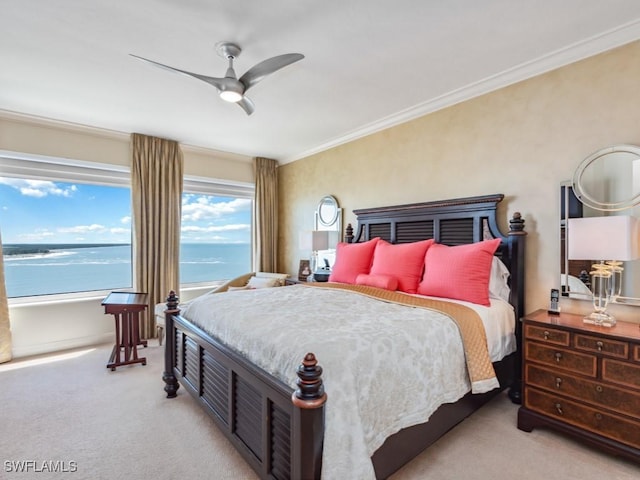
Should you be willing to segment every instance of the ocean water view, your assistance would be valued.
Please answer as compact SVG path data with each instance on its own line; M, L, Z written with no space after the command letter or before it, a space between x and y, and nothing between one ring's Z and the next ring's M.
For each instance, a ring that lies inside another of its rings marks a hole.
M8 298L63 293L122 289L132 287L131 245L109 245L95 244L91 245L27 244L16 245L4 244L3 253L6 286ZM250 271L251 267L251 245L246 243L226 244L183 243L181 247L180 258L180 283L184 284L229 279Z

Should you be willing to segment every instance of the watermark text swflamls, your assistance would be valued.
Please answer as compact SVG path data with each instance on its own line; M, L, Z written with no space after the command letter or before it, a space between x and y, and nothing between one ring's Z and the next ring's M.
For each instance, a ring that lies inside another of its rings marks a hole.
M49 460L40 461L34 460L4 460L4 471L7 473L25 473L29 472L40 473L72 473L78 470L77 461Z

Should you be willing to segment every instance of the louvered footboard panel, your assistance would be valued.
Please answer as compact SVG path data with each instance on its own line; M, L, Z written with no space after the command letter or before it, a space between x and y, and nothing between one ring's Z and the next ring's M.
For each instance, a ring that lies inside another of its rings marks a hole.
M235 434L253 453L261 462L263 458L262 437L262 419L263 415L262 410L263 397L259 392L237 375L234 375L234 401L233 430Z
M286 480L290 478L291 462L291 416L272 402L270 405L271 411L271 435L270 439L271 451L271 473L277 480Z
M202 359L202 371L203 375L201 393L202 397L211 409L225 425L229 425L229 369L215 358L209 351L203 350Z
M200 385L200 351L199 347L193 339L186 337L185 342L185 358L184 377L199 393L201 392Z
M181 375L184 371L184 345L185 337L181 331L177 330L175 332L175 347L176 353L174 359L175 361L174 368L177 368Z

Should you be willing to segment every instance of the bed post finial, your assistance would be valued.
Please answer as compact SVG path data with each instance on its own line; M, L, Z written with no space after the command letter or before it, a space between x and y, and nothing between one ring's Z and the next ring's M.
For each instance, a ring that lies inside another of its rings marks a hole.
M297 370L297 374L299 378L297 382L298 388L293 392L292 399L293 404L299 408L306 409L312 409L322 407L326 401L327 396L324 390L323 383L321 378L322 372L322 367L318 365L314 353L307 353L302 363Z
M178 306L179 302L179 298L176 294L175 291L171 290L166 300L167 309L170 310L176 310Z
M509 235L526 235L526 232L524 232L524 225L525 221L522 217L520 212L515 212L512 217L509 221Z
M345 230L345 236L344 238L346 243L353 243L354 236L353 233L353 228L351 223L348 223Z

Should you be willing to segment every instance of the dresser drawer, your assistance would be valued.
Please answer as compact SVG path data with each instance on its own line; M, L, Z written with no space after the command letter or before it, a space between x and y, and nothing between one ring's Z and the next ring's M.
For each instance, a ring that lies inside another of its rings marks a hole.
M640 392L635 392L609 385L603 382L593 381L573 376L567 373L556 371L530 364L527 364L525 371L525 381L527 385L531 385L578 400L582 400L617 412L633 416L640 415Z
M585 405L581 405L556 395L545 393L533 388L525 387L525 407L561 421L631 446L635 448L640 448L640 423L598 410Z
M580 334L574 334L574 345L576 349L623 359L629 359L629 343L627 342L610 339L596 337Z
M556 345L569 346L570 342L570 337L569 332L555 329L542 327L534 325L525 325L525 337L528 339L541 341L547 343Z
M525 344L525 360L532 361L551 366L555 369L561 369L593 377L596 377L597 371L597 360L596 356L571 351L527 341Z
M640 365L622 362L610 359L603 359L602 370L602 378L605 380L636 389L640 389ZM636 413L640 416L640 411Z

